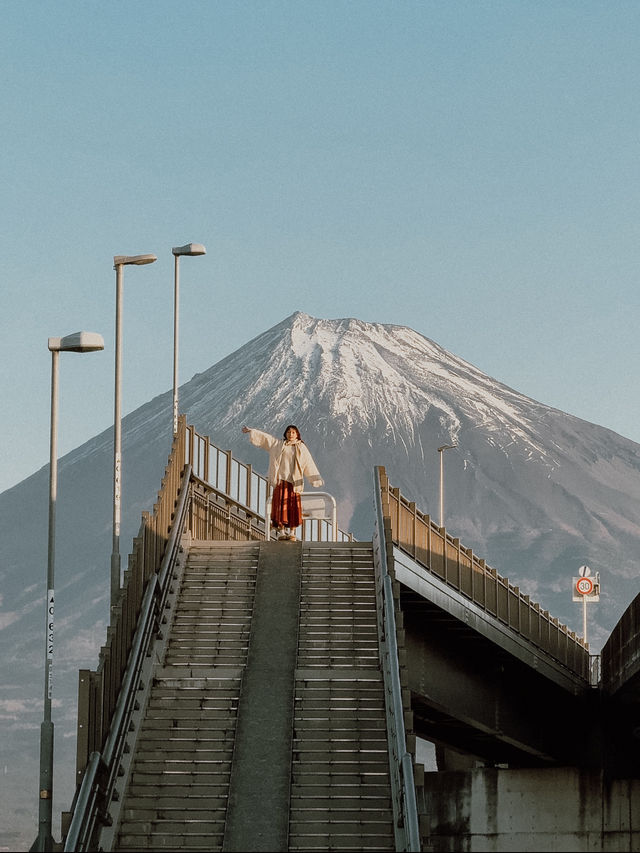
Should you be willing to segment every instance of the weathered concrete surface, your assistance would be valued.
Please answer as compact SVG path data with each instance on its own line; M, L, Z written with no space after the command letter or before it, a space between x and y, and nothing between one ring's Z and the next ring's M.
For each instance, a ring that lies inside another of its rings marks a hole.
M260 548L254 607L246 668L241 690L223 850L228 851L275 851L288 849L288 826L295 671L299 614L300 576L302 559L301 543L283 542L263 542Z
M640 780L631 779L606 781L600 772L580 771L573 768L517 769L485 768L466 772L434 772L425 774L425 814L422 819L423 849L437 851L521 851L577 853L581 851L640 851Z

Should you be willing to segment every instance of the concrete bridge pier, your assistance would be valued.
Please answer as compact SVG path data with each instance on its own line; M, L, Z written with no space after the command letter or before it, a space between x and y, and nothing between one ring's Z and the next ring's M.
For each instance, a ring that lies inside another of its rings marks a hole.
M509 851L535 851L539 853L577 853L596 850L619 851L640 851L640 779L606 779L601 770L581 770L571 767L525 769L482 768L470 771L451 771L424 773L424 814L421 820L424 849L439 853L464 851Z

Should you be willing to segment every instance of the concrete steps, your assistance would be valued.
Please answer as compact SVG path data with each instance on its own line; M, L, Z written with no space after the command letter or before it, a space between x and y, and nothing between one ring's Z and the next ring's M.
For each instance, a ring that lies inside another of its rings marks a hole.
M379 664L373 560L371 543L319 543L199 542L191 545L170 624L163 660L157 666L148 706L137 739L114 850L394 850L394 844L383 685Z
M156 671L150 699L138 740L117 839L117 850L222 850L242 671L246 662L259 552L258 543L204 543L191 546L173 618L163 664Z
M389 774L383 682L379 666L373 557L371 543L310 543L303 545L299 637L295 692L293 753L289 837L289 850L394 850L394 836Z

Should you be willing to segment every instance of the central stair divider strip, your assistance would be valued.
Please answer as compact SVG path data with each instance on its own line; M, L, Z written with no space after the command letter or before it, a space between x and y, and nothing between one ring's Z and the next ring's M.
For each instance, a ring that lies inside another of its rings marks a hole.
M300 585L302 556L301 543L261 542L247 661L240 694L223 850L228 851L276 851L288 849L288 835L295 672L298 635Z

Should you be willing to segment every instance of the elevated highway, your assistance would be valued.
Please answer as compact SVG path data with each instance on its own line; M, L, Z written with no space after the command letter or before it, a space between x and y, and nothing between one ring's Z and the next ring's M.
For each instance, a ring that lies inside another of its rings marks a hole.
M587 645L393 489L381 467L374 472L375 528L370 542L355 542L328 517L305 519L299 543L268 541L268 490L265 479L200 436L181 419L156 506L144 518L127 567L118 607L96 670L79 672L77 791L70 813L63 815L64 850L421 850L490 849L634 849L636 787L629 747L636 704L635 665L612 664L624 678L598 682ZM601 808L600 828L593 829L583 808L566 832L555 825L534 826L550 781L563 772ZM514 829L499 828L503 808L497 795L486 805L487 784L497 792L504 779L531 799L527 847ZM418 737L436 744L439 772L426 773L416 758ZM480 778L484 799L480 806L471 791ZM624 703L626 728L621 732L616 715ZM480 812L490 823L473 829ZM626 771L627 788L618 786Z

